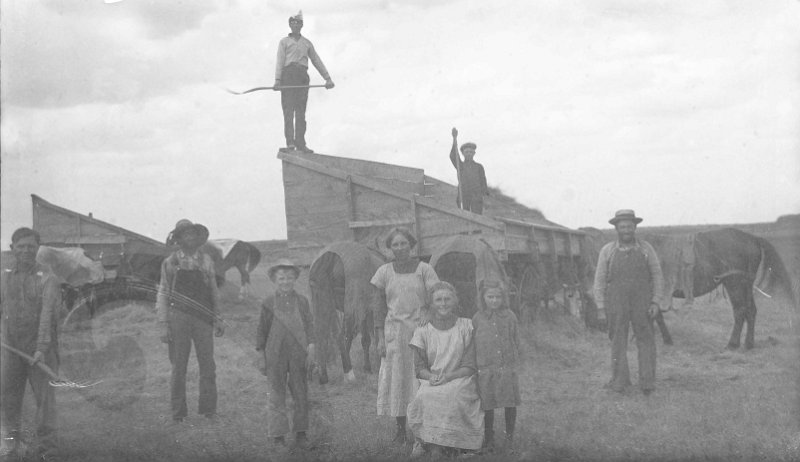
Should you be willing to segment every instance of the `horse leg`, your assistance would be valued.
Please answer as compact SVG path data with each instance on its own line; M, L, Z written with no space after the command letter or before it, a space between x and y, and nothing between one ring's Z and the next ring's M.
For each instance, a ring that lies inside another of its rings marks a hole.
M363 369L365 373L370 374L372 373L369 351L371 340L370 332L372 327L373 322L371 317L367 317L362 321L361 326L361 343L363 352L364 360L364 364Z
M250 283L250 279L249 274L243 264L236 267L240 274L241 284L239 294L239 300L243 300L247 297L248 293L248 287Z
M673 341L667 327L664 319L663 314L659 309L655 317L655 320L661 334L664 345L673 345Z
M757 310L751 290L746 292L746 301L744 317L747 324L747 328L745 342L745 349L749 350L754 347L754 335Z
M736 349L740 347L741 333L747 314L748 309L747 292L752 290L750 286L743 284L741 279L734 276L730 276L724 280L723 284L729 296L730 302L732 306L734 318L734 326L727 348L730 349Z
M354 329L352 319L346 316L344 320L344 325L342 331L343 335L339 335L339 345L345 381L347 382L351 382L355 381L355 375L352 369L352 364L350 358L350 350L354 336Z

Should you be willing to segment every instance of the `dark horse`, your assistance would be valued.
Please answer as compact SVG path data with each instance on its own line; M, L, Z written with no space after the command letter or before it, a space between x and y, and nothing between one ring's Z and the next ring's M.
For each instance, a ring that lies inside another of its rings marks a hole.
M333 243L325 248L312 264L309 273L313 309L317 336L319 379L320 385L328 382L326 362L328 358L330 337L334 337L340 352L345 380L350 381L355 380L349 353L358 328L360 332L364 358L363 370L368 373L372 371L369 354L369 350L374 320L371 306L376 288L369 282L376 269L383 263L381 258L364 246L356 243L348 242Z
M707 294L721 284L727 292L733 309L734 327L727 346L731 349L739 348L743 324L747 324L745 348L750 349L754 347L754 331L757 310L753 294L754 288L766 293L772 292L795 306L795 299L791 284L791 279L777 251L767 240L733 228L724 228L698 233L694 238L695 264L692 277L694 297ZM674 297L685 298L687 294L680 288L671 293ZM757 276L761 268L761 278Z
M222 286L225 281L225 273L230 269L235 267L239 271L241 279L241 284L239 298L242 299L246 297L248 293L248 287L250 283L250 274L257 266L261 258L261 253L253 244L239 240L210 240L202 247L214 260L215 268L217 275L217 285Z
M777 251L767 240L733 228L722 228L695 234L693 243L686 252L691 254L693 263L692 268L688 273L678 270L685 256L675 256L687 236L637 233L638 237L653 245L659 257L665 277L665 291L668 295L662 309L671 305L672 297L687 299L687 290L691 289L692 298L707 294L722 285L727 292L732 305L734 317L734 326L727 348L734 349L740 346L742 327L747 323L745 348L750 349L754 347L754 329L757 310L752 290L758 290L788 301L795 307L795 299L791 286L791 279ZM598 253L603 243L612 239L612 233L603 233L593 228L581 228L586 234L587 253L582 257L587 261L586 294L591 295L591 285ZM672 340L661 312L654 318L665 344L672 344ZM593 303L590 296L586 299Z

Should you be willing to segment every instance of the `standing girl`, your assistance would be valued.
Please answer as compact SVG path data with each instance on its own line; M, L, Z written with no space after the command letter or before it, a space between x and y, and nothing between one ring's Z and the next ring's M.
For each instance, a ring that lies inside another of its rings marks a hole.
M507 289L502 282L494 280L483 280L479 286L479 311L473 316L474 335L478 372L478 387L485 424L484 448L490 452L494 448L494 433L493 429L494 409L505 408L505 419L506 441L510 444L513 438L516 416L516 407L521 404L517 371L521 356L521 347L517 324L517 317L509 308Z

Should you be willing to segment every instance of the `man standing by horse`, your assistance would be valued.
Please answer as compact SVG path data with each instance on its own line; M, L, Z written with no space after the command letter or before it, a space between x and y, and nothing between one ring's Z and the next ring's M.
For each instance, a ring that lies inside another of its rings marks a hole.
M180 247L163 261L156 305L162 330L162 342L167 343L172 366L171 383L171 404L173 421L180 422L187 417L186 390L186 374L189 357L193 342L199 368L199 413L209 418L216 416L217 398L215 363L213 355L213 336L222 337L224 330L219 313L219 296L213 260L200 248L208 240L209 232L205 226L183 219L177 223L171 235Z
M654 249L648 242L635 238L636 225L642 221L633 210L619 210L609 222L616 227L618 239L605 245L600 251L594 282L594 295L598 309L606 311L612 346L612 377L607 386L617 392L624 392L631 387L627 356L628 328L631 323L636 338L638 355L639 385L645 395L649 395L655 387L656 350L652 320L658 313L664 285L660 262Z
M26 384L30 382L36 402L35 419L38 457L44 460L54 459L57 446L56 424L57 425L55 390L49 383L51 378L43 369L43 365L56 372L59 364L57 333L58 311L61 304L61 294L59 282L48 266L37 263L36 258L40 244L39 233L29 228L19 228L12 234L11 247L15 262L13 267L3 271L0 283L0 339L3 343L0 382L0 403L2 410L2 423L5 430L4 445L10 460L21 455L21 415Z
M306 125L305 115L310 81L307 70L309 59L325 81L325 89L334 88L334 84L326 68L310 40L300 34L303 26L303 16L301 10L298 14L289 18L291 33L280 41L278 46L274 90L281 91L281 102L283 111L285 136L287 145L286 149L290 151L295 150L308 153L314 152L307 147L305 139ZM281 88L283 87L304 87L300 88Z

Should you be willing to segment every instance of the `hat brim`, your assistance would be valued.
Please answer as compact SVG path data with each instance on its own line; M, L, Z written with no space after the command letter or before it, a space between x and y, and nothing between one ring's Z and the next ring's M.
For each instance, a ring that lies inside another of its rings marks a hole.
M180 238L181 234L190 229L193 228L201 234L203 242L204 244L208 239L210 234L208 228L201 224L191 224L193 225L174 229L171 233L172 239L176 241Z
M615 225L619 222L621 221L625 221L626 220L631 221L635 224L640 224L643 220L644 219L637 217L615 217L609 220L609 224Z
M276 265L269 268L267 273L270 280L274 280L274 275L278 270L283 269L290 269L294 271L296 279L300 275L301 271L299 267L292 265Z

